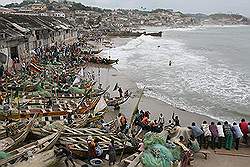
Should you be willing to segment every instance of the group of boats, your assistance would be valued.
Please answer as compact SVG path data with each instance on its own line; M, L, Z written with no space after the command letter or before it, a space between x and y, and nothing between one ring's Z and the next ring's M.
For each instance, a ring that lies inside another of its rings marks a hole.
M54 64L43 64L38 61L32 62L26 66L32 67L23 69L19 72L12 75L5 75L3 81L1 88L1 96L4 100L1 106L0 118L1 122L0 135L0 155L0 166L10 163L15 164L25 160L28 154L39 154L50 149L59 147L66 144L70 144L73 155L77 157L86 158L88 153L87 137L92 136L98 138L100 147L107 153L108 148L108 144L113 137L118 147L116 149L121 151L124 147L123 141L119 138L117 134L104 129L103 120L105 113L109 111L109 107L116 107L126 102L129 98L131 94L129 94L124 97L106 97L105 94L109 91L110 85L104 89L95 87L96 83L93 79L79 75L80 71L84 70L87 65L86 61L84 64L77 62L68 66L62 57L60 63ZM113 127L115 121L105 122L105 126ZM77 77L81 79L74 85L73 83ZM106 105L102 104L103 107L97 107L101 103L106 103Z

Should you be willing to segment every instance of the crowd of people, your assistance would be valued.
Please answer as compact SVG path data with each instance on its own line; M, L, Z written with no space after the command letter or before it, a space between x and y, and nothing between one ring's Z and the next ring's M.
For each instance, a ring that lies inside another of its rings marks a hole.
M103 151L99 145L98 142L99 142L98 138L92 138L92 136L88 136L87 140L88 146L88 158L90 162L93 159L98 158L102 158L104 157L103 152ZM111 137L110 143L108 145L108 158L107 158L109 161L109 165L113 164L114 165L116 161L116 155L114 139L112 138Z
M227 120L223 123L219 122L218 121L216 125L215 122L211 122L209 125L205 120L199 127L194 121L189 128L192 130L192 135L197 142L198 142L200 147L203 147L207 150L210 145L212 149L218 148L219 149L223 147L228 150L230 150L234 147L237 151L239 149L239 145L241 138L243 143L248 144L248 133L250 133L250 122L246 122L243 118L239 124L235 122L233 122L232 126Z

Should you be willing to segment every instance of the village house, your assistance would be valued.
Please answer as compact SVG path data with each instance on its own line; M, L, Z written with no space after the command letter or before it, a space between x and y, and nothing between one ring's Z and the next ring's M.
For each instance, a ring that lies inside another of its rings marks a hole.
M29 7L32 11L36 12L45 11L47 10L47 5L45 4L36 3L34 4L30 4Z
M34 49L38 47L43 47L50 46L56 43L61 44L59 43L71 44L77 41L77 31L74 26L69 23L69 21L63 18L52 17L36 16L21 15L5 14L0 14L0 59L6 67L11 67L12 62L16 58L22 62L26 62L30 60L31 52Z

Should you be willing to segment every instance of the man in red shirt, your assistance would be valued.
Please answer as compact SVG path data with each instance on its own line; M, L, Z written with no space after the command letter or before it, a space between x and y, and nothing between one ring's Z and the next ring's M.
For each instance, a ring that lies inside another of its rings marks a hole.
M246 119L242 119L240 124L239 125L240 128L243 134L243 140L244 138L243 142L246 144L248 144L248 140L247 142L248 138L248 123L244 120Z

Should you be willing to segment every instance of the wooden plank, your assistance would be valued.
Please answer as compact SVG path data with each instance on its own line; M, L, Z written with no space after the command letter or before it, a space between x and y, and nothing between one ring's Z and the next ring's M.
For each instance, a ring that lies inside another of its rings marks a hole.
M103 134L103 133L94 128L90 130L97 132L95 133ZM120 142L121 143L122 143L121 139L118 138L114 136L111 137L113 138ZM109 141L111 140L110 138Z
M140 162L140 158L143 152L141 152L128 166L126 167L133 167L137 166Z

